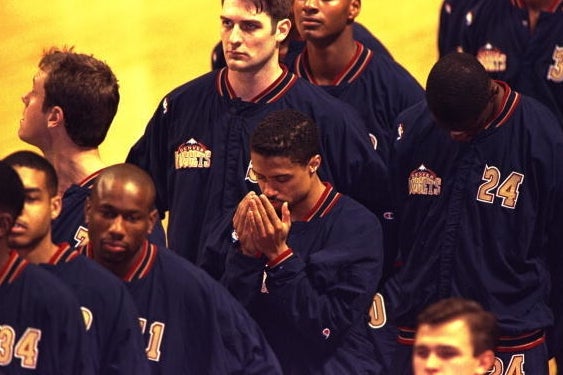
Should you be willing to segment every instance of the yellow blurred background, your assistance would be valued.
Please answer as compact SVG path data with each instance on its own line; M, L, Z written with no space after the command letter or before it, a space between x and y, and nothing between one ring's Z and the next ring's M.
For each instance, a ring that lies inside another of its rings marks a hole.
M118 111L107 138L100 148L102 157L107 164L122 162L131 146L143 132L146 124L161 98L173 88L210 70L210 52L219 38L220 0L197 1L171 0L164 2L141 0L53 0L46 2L31 0L0 0L0 27L2 31L0 46L0 158L19 149L35 149L17 139L17 134L23 106L20 98L29 90L43 50L53 46L75 46L76 51L93 55L109 64L119 80L121 99ZM364 0L359 21L371 30L388 48L396 60L414 75L423 86L427 75L437 56L437 27L441 0L410 1L395 3Z

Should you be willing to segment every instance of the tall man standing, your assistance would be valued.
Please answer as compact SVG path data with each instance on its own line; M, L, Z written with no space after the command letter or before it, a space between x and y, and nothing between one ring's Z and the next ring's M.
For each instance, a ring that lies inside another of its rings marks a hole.
M318 171L324 179L331 182L341 191L350 195L375 212L382 213L386 210L388 185L386 167L371 145L363 123L353 109L284 69L279 62L279 47L290 31L291 0L224 0L221 14L221 38L228 67L207 74L179 87L166 96L150 121L143 136L132 148L127 160L140 166L151 173L157 188L157 207L162 212L170 210L168 233L169 247L192 261L200 264L217 278L223 273L225 249L216 249L218 240L229 234L230 219L238 203L248 191L259 189L248 177L247 172L251 169L248 136L266 114L276 109L295 108L311 116L321 127L321 145L325 161Z
M354 38L354 22L361 10L361 0L333 0L328 2L319 0L294 0L293 11L297 30L306 43L304 50L290 67L297 75L321 87L330 94L353 106L361 114L367 129L384 160L388 161L394 120L401 111L423 99L423 90L415 79L400 65L386 54L371 50Z
M404 112L398 120L399 138L396 142L392 161L395 175L394 186L398 197L399 251L403 265L391 279L391 284L398 285L393 318L401 329L395 367L397 374L410 373L400 371L409 358L416 317L428 305L446 297L460 297L475 300L497 317L500 329L502 350L496 352L501 367L521 368L527 373L546 373L548 360L544 331L561 322L563 280L560 275L563 265L562 238L563 216L563 134L553 114L542 104L513 90L504 82L491 80L484 68L474 56L466 53L451 53L440 59L431 70L427 81L426 100ZM549 296L552 292L558 297L550 302Z

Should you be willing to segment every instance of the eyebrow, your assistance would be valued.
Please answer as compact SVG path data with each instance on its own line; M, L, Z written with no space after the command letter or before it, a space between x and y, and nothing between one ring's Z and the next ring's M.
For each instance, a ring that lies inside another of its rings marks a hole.
M40 193L42 190L40 188L36 187L32 187L30 188L24 188L24 191L26 194L31 193Z
M252 18L243 18L241 19L240 19L236 22L243 23L250 23L263 24L263 22L261 20ZM233 21L233 19L234 18L222 15L221 14L220 18L223 22L225 20L229 21Z
M284 173L271 176L265 176L265 175L258 172L253 168L251 168L254 174L258 176L266 177L271 179L272 178L284 177L288 176L292 176L292 174L290 173Z

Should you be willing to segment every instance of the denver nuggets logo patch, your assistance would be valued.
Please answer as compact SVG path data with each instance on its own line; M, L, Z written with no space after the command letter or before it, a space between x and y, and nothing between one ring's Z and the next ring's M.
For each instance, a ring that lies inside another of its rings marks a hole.
M203 144L192 138L180 145L174 153L175 169L200 168L210 168L212 152Z
M437 176L434 172L427 168L423 164L417 169L410 173L408 181L409 187L409 195L440 195L441 191L441 178Z
M484 67L487 72L505 72L507 65L507 55L497 48L493 47L489 42L485 46L480 49L477 53L477 58Z

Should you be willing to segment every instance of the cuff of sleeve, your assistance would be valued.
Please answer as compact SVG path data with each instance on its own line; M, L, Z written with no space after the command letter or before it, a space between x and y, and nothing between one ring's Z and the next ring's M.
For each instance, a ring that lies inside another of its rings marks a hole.
M293 254L292 248L288 248L288 249L284 251L280 254L274 259L268 262L266 265L269 268L273 268L277 266L286 260L290 258Z

